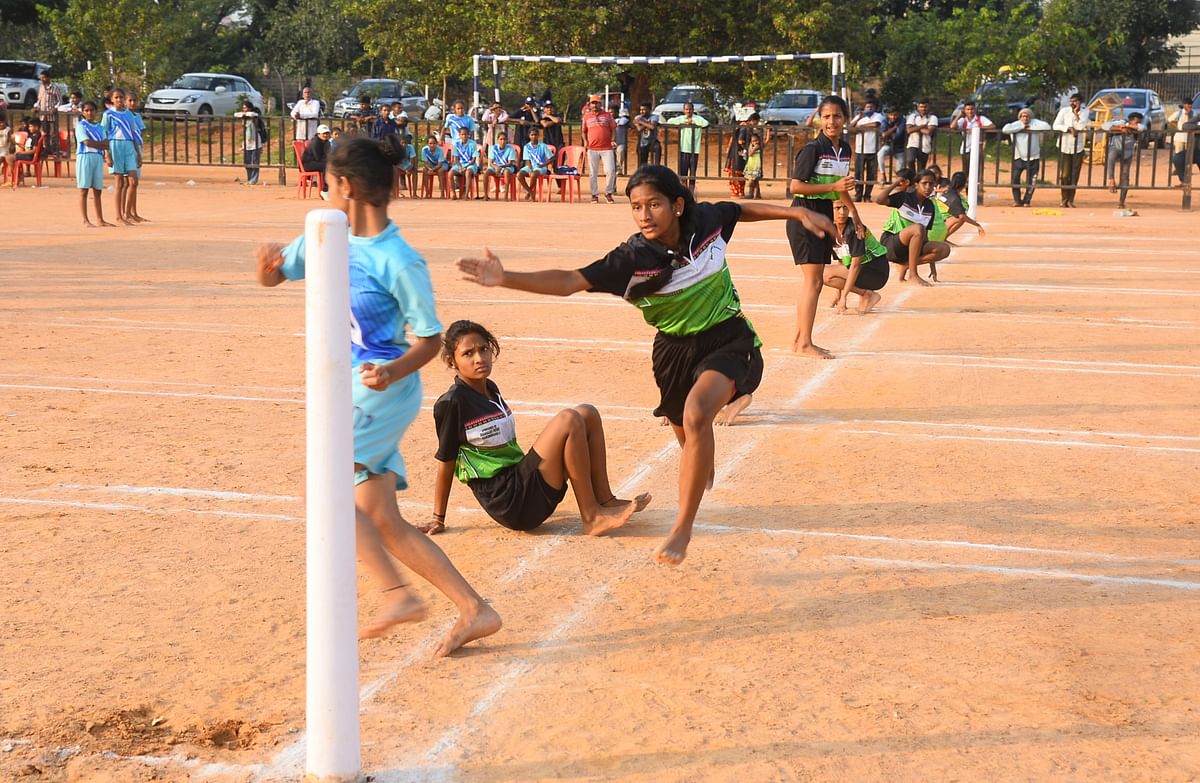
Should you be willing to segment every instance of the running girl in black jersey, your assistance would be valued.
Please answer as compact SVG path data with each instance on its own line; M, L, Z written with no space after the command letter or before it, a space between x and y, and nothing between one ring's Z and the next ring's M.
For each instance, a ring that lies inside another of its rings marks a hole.
M818 235L833 232L833 222L808 210L758 203L697 203L675 173L662 166L646 166L636 171L625 187L639 231L599 260L583 268L521 272L506 271L497 257L485 249L485 258L460 258L458 264L466 279L485 286L500 286L537 293L565 296L582 291L604 292L620 296L642 310L645 320L658 329L651 358L661 400L653 415L667 417L682 447L679 508L672 532L656 550L657 561L675 565L685 558L695 516L714 467L713 423L719 412L730 422L747 404L760 381L763 367L759 339L744 314L724 254L738 221L794 220Z
M438 437L437 466L432 523L420 528L433 535L444 530L447 505L455 476L468 485L487 514L506 528L524 531L535 529L549 517L564 498L569 478L587 535L600 535L625 524L631 515L649 504L650 494L641 494L633 501L616 498L609 483L603 425L596 407L585 404L560 411L540 434L526 454L517 443L515 417L491 377L493 358L499 354L499 342L483 325L461 319L450 326L443 336L441 358L457 373L453 386L435 402L434 416Z
M802 207L822 215L832 222L834 201L838 201L846 208L860 236L863 225L849 193L857 182L849 174L853 154L849 145L841 136L849 112L845 102L834 94L821 100L817 110L821 131L814 140L805 145L797 156L789 188L794 197L793 207ZM829 264L833 256L834 234L814 235L793 222L788 224L787 233L795 264L802 266L804 278L797 309L797 326L793 346L794 352L817 358L834 358L831 352L812 343L812 334L819 295L823 284L824 266Z

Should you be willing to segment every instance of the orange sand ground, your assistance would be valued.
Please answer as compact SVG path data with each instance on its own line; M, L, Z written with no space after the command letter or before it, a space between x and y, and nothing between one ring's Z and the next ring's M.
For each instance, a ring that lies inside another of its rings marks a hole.
M833 363L798 359L789 354L797 280L779 224L744 224L730 246L735 279L765 343L766 379L741 424L718 432L717 485L703 503L688 561L674 570L649 559L673 517L676 476L674 439L651 417L650 330L633 309L610 297L541 298L461 283L451 262L487 242L513 268L583 265L634 231L625 206L395 202L390 212L430 265L444 323L467 316L491 326L505 346L494 376L515 406L526 447L558 407L589 400L605 414L614 482L624 494L651 489L655 503L624 531L602 539L583 538L571 500L536 534L514 534L489 521L457 486L442 547L506 619L502 632L445 660L431 650L453 619L452 605L421 583L432 618L362 646L363 769L378 781L460 781L1129 780L1184 781L1200 778L1200 567L1196 507L1200 473L1200 259L1194 215L1178 212L1178 193L1130 197L1141 218L1112 218L1112 196L1091 192L1062 216L1002 207L1006 193L989 190L988 236L958 249L932 290L890 283L874 316L818 314L818 341L841 354ZM79 229L72 183L0 194L3 228L0 519L0 779L66 781L295 780L304 769L303 285L264 291L251 280L254 243L294 237L308 208L289 187L239 188L233 170L148 168L141 201L149 226L89 231ZM402 443L412 474L401 507L418 522L429 512L435 437L426 413ZM429 403L451 380L434 364L422 373ZM372 586L361 579L360 617L377 606ZM870 206L863 214L878 228L884 211Z

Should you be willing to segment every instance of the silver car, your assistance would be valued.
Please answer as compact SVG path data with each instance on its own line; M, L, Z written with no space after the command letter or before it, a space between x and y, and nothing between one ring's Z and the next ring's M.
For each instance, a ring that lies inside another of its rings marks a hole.
M415 82L390 79L367 79L360 82L351 89L343 92L343 97L334 103L332 115L336 118L342 118L358 113L362 97L368 98L372 106L389 105L399 102L411 120L421 119L430 105L419 91L419 86Z
M209 73L189 73L183 75L168 87L154 91L147 97L142 110L147 114L161 114L199 116L228 115L239 110L243 99L249 99L256 109L263 112L263 99L262 94L241 77L229 74Z
M807 89L791 89L775 93L768 102L767 107L760 112L761 121L771 125L803 125L807 124L824 96L823 92Z

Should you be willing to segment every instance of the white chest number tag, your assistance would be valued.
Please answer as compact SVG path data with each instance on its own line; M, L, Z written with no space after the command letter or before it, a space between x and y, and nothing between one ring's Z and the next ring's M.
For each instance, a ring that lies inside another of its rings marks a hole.
M913 209L909 204L903 204L898 211L900 216L909 222L918 224L922 226L927 227L931 221L932 215Z
M351 343L360 347L365 347L362 336L362 330L357 320L352 310L350 314L351 332Z

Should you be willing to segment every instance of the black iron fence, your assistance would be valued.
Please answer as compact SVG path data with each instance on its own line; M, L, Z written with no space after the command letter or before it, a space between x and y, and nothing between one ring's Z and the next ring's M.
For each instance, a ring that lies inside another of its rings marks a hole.
M1181 207L1190 210L1194 168L1200 167L1200 130L1181 134L1171 130L1141 133L1137 147L1130 136L1114 147L1107 133L1097 127L1084 133L1076 190L1110 189L1115 175L1117 184L1132 190L1181 189ZM248 121L232 117L207 117L145 116L144 163L243 168ZM962 151L963 135L957 130L939 129L932 139L929 154L918 156L911 149L900 155L875 134L848 137L853 148L866 151L856 155L852 170L859 179L889 181L901 165L937 165L946 177L967 168ZM796 155L818 132L813 128L794 126L755 126L752 131L762 142L763 181L788 182ZM261 171L276 170L279 184L286 184L288 170L296 171L296 124L290 117L263 117L268 136L257 165ZM707 180L730 179L731 145L740 127L712 125L704 129L698 151L697 178ZM1013 146L1010 135L993 128L984 132L979 176L984 187L1013 186ZM1040 161L1034 181L1038 189L1061 190L1065 168L1073 162L1060 153L1059 133L1048 131L1040 133ZM656 161L674 167L679 163L680 128L662 125L658 137ZM638 165L638 136L630 132L624 145L618 147L618 167L630 174ZM407 126L418 149L429 134L441 134L441 123L420 120ZM319 121L346 134L356 133L353 119L324 118ZM579 125L563 124L565 144L583 143ZM1112 156L1120 156L1110 175L1105 166ZM10 122L19 123L19 114L10 112Z

